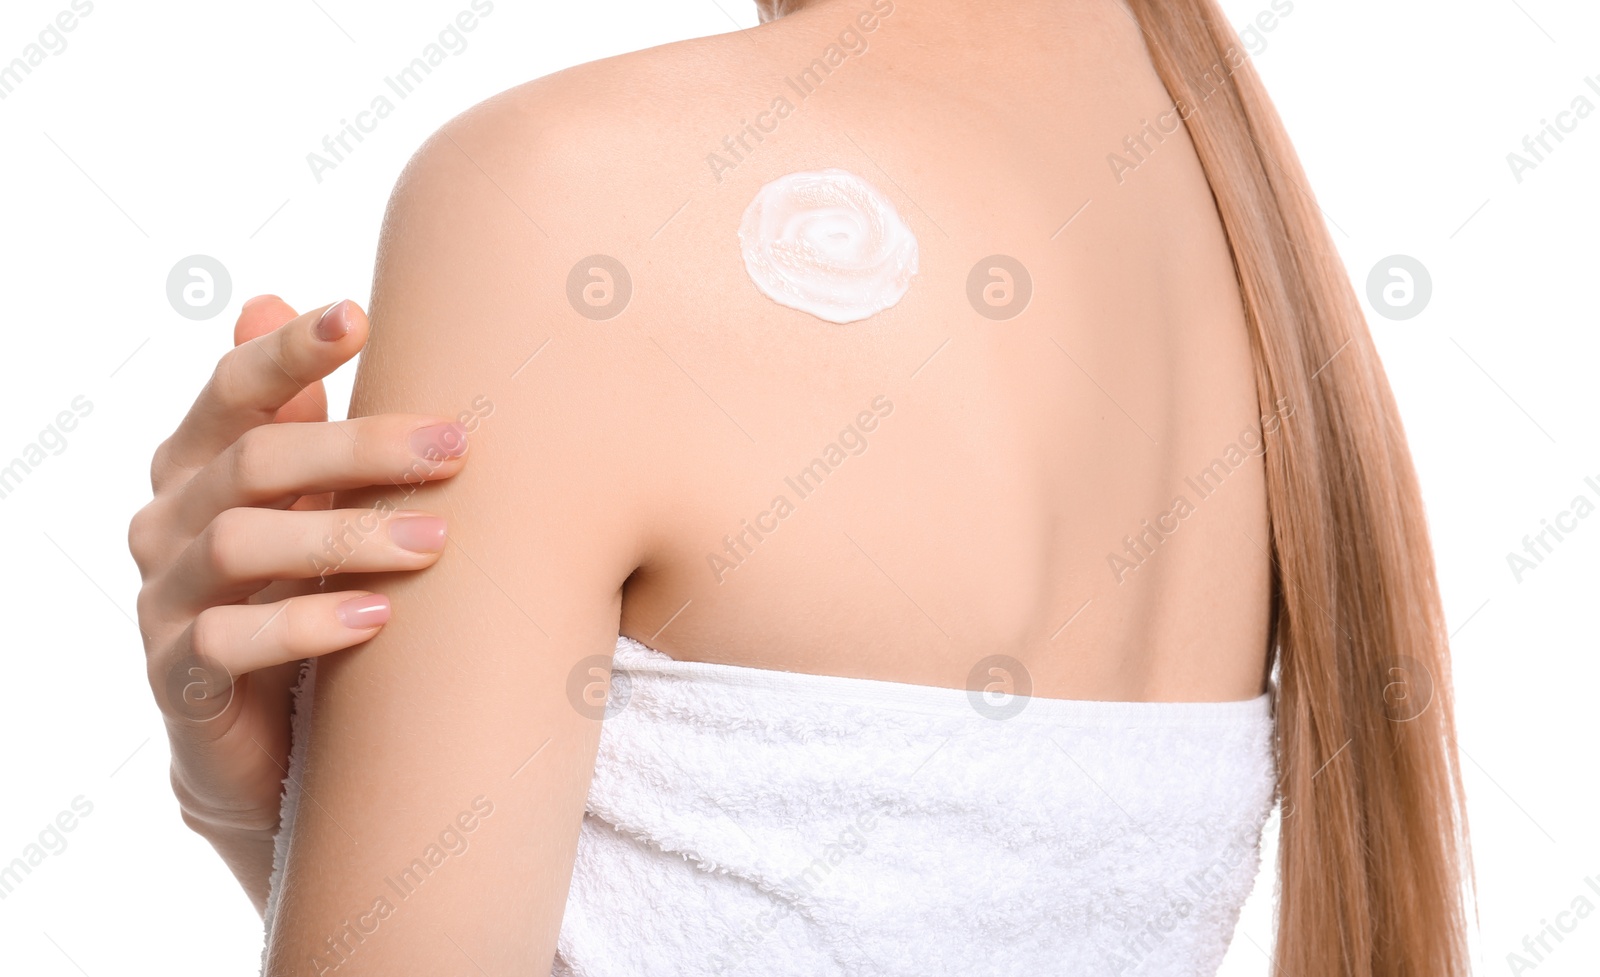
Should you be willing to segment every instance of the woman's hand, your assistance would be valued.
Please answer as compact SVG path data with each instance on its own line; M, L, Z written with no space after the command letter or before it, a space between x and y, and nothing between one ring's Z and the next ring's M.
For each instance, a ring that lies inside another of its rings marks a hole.
M176 432L157 449L152 466L153 500L131 519L128 545L144 579L137 605L152 690L166 720L172 752L171 782L187 824L212 842L261 911L264 907L289 748L292 695L300 661L363 643L379 631L391 614L386 597L363 590L340 591L329 577L337 573L423 569L435 562L446 541L443 519L402 508L331 510L332 491L379 485L414 485L455 475L464 464L465 430L458 422L420 415L388 414L328 423L322 378L355 355L367 340L369 324L363 312L349 300L301 316L274 295L247 301L235 329L236 348L226 354Z

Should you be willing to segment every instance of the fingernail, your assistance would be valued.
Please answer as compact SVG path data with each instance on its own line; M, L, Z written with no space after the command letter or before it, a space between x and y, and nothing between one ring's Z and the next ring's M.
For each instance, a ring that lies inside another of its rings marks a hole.
M329 307L318 320L313 329L313 334L320 340L332 342L344 337L349 332L348 309L351 300L345 299Z
M407 550L420 553L435 553L444 550L446 535L446 524L444 518L428 515L398 517L390 523L389 534L394 543Z
M428 460L459 457L467 453L466 429L460 423L446 423L418 429L410 435L410 447L414 454Z
M341 622L347 627L353 629L369 629L386 623L390 616L390 604L387 597L377 594L373 594L344 601L336 607L336 613Z

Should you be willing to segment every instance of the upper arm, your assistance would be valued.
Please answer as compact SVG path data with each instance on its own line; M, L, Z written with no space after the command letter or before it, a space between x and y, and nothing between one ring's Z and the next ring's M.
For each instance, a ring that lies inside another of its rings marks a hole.
M628 392L632 346L572 311L564 286L572 259L558 240L565 189L517 146L530 135L498 133L501 121L468 116L430 140L406 168L386 217L372 299L373 336L358 373L351 415L403 410L462 416L470 430L468 464L460 476L422 489L354 493L337 504L424 509L446 517L450 542L437 565L416 575L372 575L352 584L392 596L393 618L372 642L320 662L299 813L293 827L267 973L319 974L345 957L338 973L548 973L599 738L599 725L569 699L569 677L586 657L611 655L618 632L622 583L639 561L640 503L626 469L637 428ZM352 533L387 532L387 520L375 518ZM545 230L528 216L543 208Z

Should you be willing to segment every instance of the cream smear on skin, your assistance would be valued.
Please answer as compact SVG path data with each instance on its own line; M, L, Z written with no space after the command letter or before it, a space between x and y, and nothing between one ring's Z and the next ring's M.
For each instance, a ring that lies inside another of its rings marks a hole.
M918 243L889 200L866 180L844 169L828 169L787 174L763 186L745 211L739 233L746 270L759 290L777 303L837 324L863 320L900 302L918 269Z

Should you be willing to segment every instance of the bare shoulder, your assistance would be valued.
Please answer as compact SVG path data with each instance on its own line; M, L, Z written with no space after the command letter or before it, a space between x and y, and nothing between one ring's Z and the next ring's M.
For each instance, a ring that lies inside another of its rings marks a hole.
M849 150L843 138L811 139L841 103L878 103L883 95L868 69L893 70L883 54L869 55L894 40L907 16L890 0L853 0L826 11L807 11L750 29L682 41L582 64L518 85L467 109L440 129L419 151L402 178L402 188L422 177L433 163L454 166L458 156L475 163L486 186L497 186L552 238L587 233L655 241L685 202L720 193L732 174L752 175L779 156Z
M474 432L474 477L516 486L537 478L546 501L601 514L615 552L637 554L664 505L640 471L670 477L690 456L674 433L685 424L702 428L707 405L693 380L716 370L683 342L714 355L720 344L697 342L726 318L716 306L740 272L735 248L716 269L703 267L716 232L737 226L723 210L744 204L706 178L704 157L725 117L718 100L737 88L738 48L714 37L587 64L518 86L475 105L442 126L414 153L392 192L380 238L371 312L374 328L351 413L404 409L482 415L483 433Z
M477 164L487 187L497 185L518 204L528 204L528 219L552 224L551 234L592 226L596 219L641 220L646 236L656 230L642 213L629 213L629 204L674 196L700 181L708 151L720 147L723 131L750 113L749 92L763 72L772 74L763 51L785 43L780 39L760 40L761 30L685 41L578 65L516 86L472 106L443 126L420 148L402 176L398 190L403 191L454 156Z

